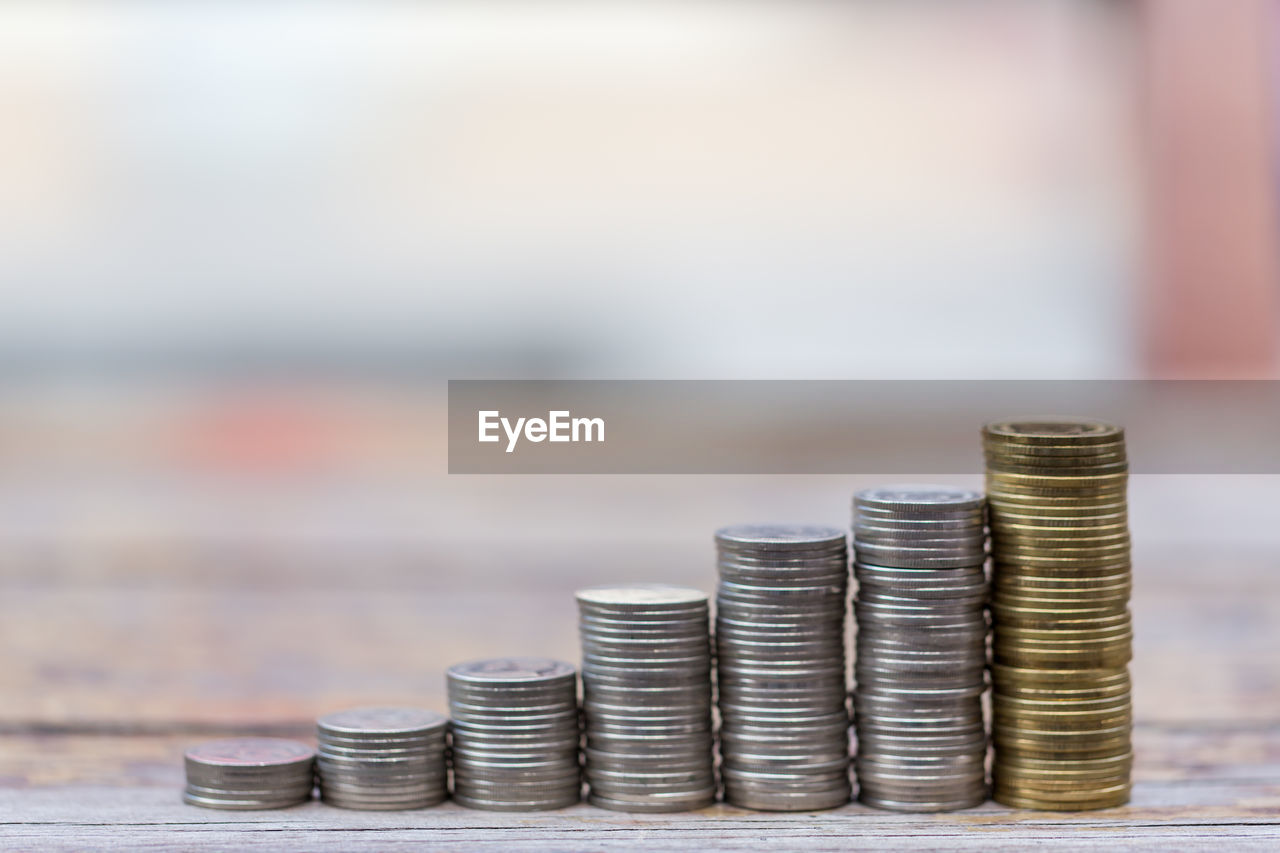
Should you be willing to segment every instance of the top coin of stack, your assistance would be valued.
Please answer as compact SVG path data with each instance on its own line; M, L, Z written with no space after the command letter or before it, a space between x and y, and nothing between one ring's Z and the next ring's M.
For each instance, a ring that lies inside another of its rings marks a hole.
M855 718L858 741L856 763L860 799L866 804L899 811L941 811L979 806L987 797L985 765L987 745L981 698L985 690L987 595L984 499L979 492L942 486L902 485L859 491L854 498L854 534L857 620Z
M576 671L570 664L542 658L499 658L455 665L448 670L447 682L452 722L452 754L455 802L471 808L508 811L555 809L578 803L581 794L579 718Z
M577 592L582 648L583 711L586 739L585 770L590 802L601 807L634 812L672 812L703 808L715 800L711 706L711 660L708 597L698 590L652 583L591 588Z
M862 490L854 496L855 524L854 535L857 561L870 565L916 569L952 569L984 564L986 557L986 534L983 496L978 492L944 486L907 484Z
M847 607L848 572L845 533L835 528L776 525L742 525L717 532L720 578L717 602L716 633L722 767L726 802L743 807L767 810L815 810L839 806L850 800L848 718L844 625Z
M317 720L319 751L317 767L321 796L325 802L339 807L369 810L393 810L422 808L442 801L447 795L447 777L445 759L446 718L433 712L414 708L359 708L325 715Z
M1132 583L1126 494L1128 469L1123 429L1106 423L1067 418L1017 419L989 424L983 430L993 558L993 722L995 799L1016 807L1068 810L1114 807L1128 801L1132 757L1130 684L1126 666L1131 658L1132 626L1127 604Z
M247 737L216 740L194 747L186 752L184 761L187 779L184 802L208 808L235 810L271 809L295 805L309 799L314 785L314 750L302 743L278 738Z

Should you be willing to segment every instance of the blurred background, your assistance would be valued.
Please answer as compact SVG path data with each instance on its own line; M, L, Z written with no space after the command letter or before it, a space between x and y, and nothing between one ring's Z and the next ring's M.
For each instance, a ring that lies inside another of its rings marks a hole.
M445 472L446 378L1275 378L1280 364L1277 139L1280 5L1270 0L951 0L947 2L353 2L172 3L9 0L0 11L0 654L17 663L0 674L0 726L13 733L288 725L349 701L441 701L443 665L463 657L536 650L576 660L572 589L622 578L713 584L711 532L725 522L776 517L847 524L849 493L864 482L848 477L449 477ZM1144 571L1204 602L1223 584L1247 586L1276 568L1275 478L1142 477L1133 482L1139 652L1194 659L1205 645L1176 631L1180 598L1142 597ZM1224 684L1181 703L1160 702L1160 674L1137 680L1139 713L1201 719L1280 679L1264 671L1258 684ZM1276 637L1257 633L1259 652L1280 652ZM1216 617L1242 631L1252 623L1224 610Z

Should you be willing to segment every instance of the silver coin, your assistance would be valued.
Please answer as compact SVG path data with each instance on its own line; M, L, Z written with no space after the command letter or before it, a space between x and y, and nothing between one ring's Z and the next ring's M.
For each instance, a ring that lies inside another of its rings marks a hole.
M193 795L213 799L263 799L297 797L308 795L314 786L311 780L304 782L297 782L286 785L274 786L263 786L244 788L227 788L219 786L210 787L187 783L185 790Z
M331 713L317 719L317 728L321 737L332 735L337 737L356 738L370 737L385 738L392 735L411 736L443 731L448 721L442 715L427 710L404 707L364 707Z
M695 589L661 584L629 584L594 587L578 591L575 596L580 603L611 608L668 609L674 606L698 607L707 604L707 595Z
M727 803L747 809L767 811L815 811L836 808L849 802L851 795L851 788L836 787L829 791L819 793L795 792L764 792L726 787L725 797Z
M619 811L642 813L657 813L680 812L697 810L711 806L715 801L716 790L713 786L705 790L677 796L668 793L646 794L641 797L612 796L592 791L588 795L588 802L596 807Z
M836 528L811 525L785 524L744 524L722 528L715 533L718 544L756 550L787 549L807 546L816 547L832 546L844 542L845 532Z
M207 742L191 748L185 754L187 765L201 765L211 767L262 768L307 767L316 754L312 748L298 742L279 738L251 737L247 738L229 738Z
M334 807L358 810L378 811L382 810L407 811L430 807L444 801L446 795L415 798L403 801L353 801L343 798L339 795L328 795L321 798L325 803Z
M984 504L984 497L980 492L951 486L928 484L894 484L860 491L854 494L854 504L858 507L878 507L897 512L913 510L935 511L941 509L980 509Z
M183 791L183 801L188 804L205 808L227 810L261 810L286 808L300 804L310 799L310 792L303 796L293 796L273 798L260 798L233 800L203 797Z
M577 672L571 665L550 659L540 658L516 657L481 660L456 665L447 670L451 680L482 685L518 685L530 683L567 680L572 681Z
M518 799L501 799L455 793L453 799L458 805L471 809L495 811L532 811L561 809L580 802L580 791L576 790L571 792L567 791L556 795L540 798Z

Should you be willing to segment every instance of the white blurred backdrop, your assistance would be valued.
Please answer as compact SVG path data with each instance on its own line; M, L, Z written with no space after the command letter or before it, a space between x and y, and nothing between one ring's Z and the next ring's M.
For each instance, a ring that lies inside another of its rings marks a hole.
M1123 377L1137 374L1130 301L1138 258L1134 35L1128 5L1096 0L961 0L957 2L354 2L75 2L11 0L0 7L0 362L20 368L158 369L288 363L403 370L425 377Z

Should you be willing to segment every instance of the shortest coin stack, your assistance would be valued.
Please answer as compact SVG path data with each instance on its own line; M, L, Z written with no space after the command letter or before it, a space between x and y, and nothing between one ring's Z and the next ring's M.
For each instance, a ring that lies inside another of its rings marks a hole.
M327 803L338 807L367 810L396 810L421 808L441 802L447 795L447 777L445 755L446 718L434 712L412 708L361 708L325 715L316 722L319 751L317 766L321 797Z
M296 805L309 799L313 788L315 751L305 744L279 738L231 738L208 742L188 750L184 756L187 781L183 799L190 804L208 808L236 810L273 809Z
M455 801L466 807L500 811L524 811L562 808L579 802L581 794L580 732L576 671L567 663L538 658L502 658L455 665L448 670L447 681L452 721L452 751Z

